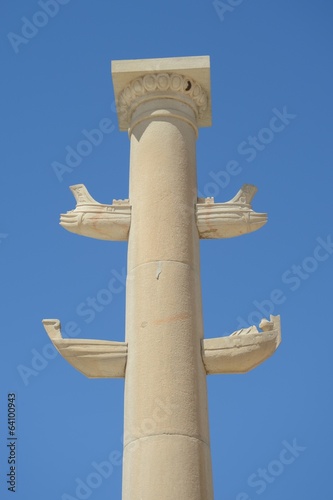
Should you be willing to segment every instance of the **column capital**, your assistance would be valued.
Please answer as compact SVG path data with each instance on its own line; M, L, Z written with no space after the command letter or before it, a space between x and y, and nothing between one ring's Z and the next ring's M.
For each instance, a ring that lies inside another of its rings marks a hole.
M112 61L112 76L120 130L126 130L130 127L132 114L139 104L148 100L163 98L169 98L183 101L190 105L196 114L196 119L198 127L206 127L211 125L210 73L210 60L208 56L169 58Z

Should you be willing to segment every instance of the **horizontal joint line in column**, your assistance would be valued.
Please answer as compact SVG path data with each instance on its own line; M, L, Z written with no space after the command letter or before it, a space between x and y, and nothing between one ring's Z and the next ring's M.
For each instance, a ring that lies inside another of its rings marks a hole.
M195 269L189 264L185 262L174 260L154 260L152 261L146 262L138 265L128 270L128 274L129 274L136 269L143 266L146 266L154 264L171 263L171 262L174 263L181 264L188 267L194 272L195 272Z
M191 435L176 433L160 433L158 434L152 434L145 436L138 437L133 439L124 445L124 450L129 445L137 441L157 437L163 437L167 436L174 437L188 438L202 443L208 447L209 448L210 448L210 444L205 441L204 440Z

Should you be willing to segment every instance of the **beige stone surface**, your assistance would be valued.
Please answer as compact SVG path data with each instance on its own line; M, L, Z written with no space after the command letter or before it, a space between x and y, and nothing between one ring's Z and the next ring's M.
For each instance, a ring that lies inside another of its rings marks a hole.
M192 499L209 500L213 499L212 485L210 481L201 481L205 477L210 477L211 473L210 466L210 449L208 445L200 440L182 435L157 434L148 438L143 438L125 446L123 462L124 471L123 490L123 498L134 500L141 498L147 500L188 500ZM138 492L145 492L140 497ZM154 467L149 467L153 461Z
M198 126L211 126L210 74L210 60L209 56L195 56L191 57L161 58L138 60L112 61L111 69L120 130L126 130L130 127L131 118L126 111L124 115L124 105L126 106L131 102L136 105L135 101L140 101L140 97L147 92L151 95L157 92L167 94L173 93L172 97L175 99L188 96L197 100L198 96L203 92L206 96L207 101L204 111L200 116L198 120Z
M227 238L256 230L266 222L267 216L253 211L250 203L257 189L247 184L227 203L214 203L213 199L197 199L196 158L196 142L199 127L211 125L209 57L190 57L125 61L112 61L112 72L120 130L128 130L130 141L130 176L129 199L107 205L96 202L83 185L71 186L78 205L75 209L61 216L61 225L71 232L101 239L128 240L125 342L111 342L94 340L62 339L59 320L44 320L44 326L57 349L74 366L89 377L125 377L123 485L123 500L213 500L213 495L207 401L206 375L216 373L243 373L263 361L274 352L281 340L279 317L262 320L260 333L255 327L235 332L230 337L203 339L199 248L200 238Z
M206 375L201 354L201 341L203 337L199 264L199 237L195 216L195 204L197 200L195 143L197 134L197 115L194 108L184 101L161 95L153 100L145 100L133 111L130 128L131 153L130 170L130 198L132 209L131 226L128 243L128 266L126 322L126 341L129 346L125 382L123 500L142 497L148 500L179 498L195 500L213 498L210 455L207 404ZM154 421L154 425L147 425L153 414L158 400L167 401L170 411L168 418ZM164 466L163 490L155 478L159 477Z
M89 237L104 240L122 241L127 240L130 226L131 214L131 207L128 200L113 200L112 205L102 204L94 200L86 188L83 184L70 186L77 203L75 209L61 215L60 221L60 225L70 232Z
M119 342L98 340L86 339L74 339L62 338L60 321L56 319L47 319L43 321L44 327L54 345L58 351L72 366L85 375L90 378L123 378L125 375L125 369L127 358L127 344L124 342Z
M257 213L252 209L251 202L258 189L253 185L245 184L231 201L223 203L215 203L213 198L207 198L199 199L196 208L196 215L198 231L201 239L209 239L228 238L238 236L252 232L261 228L267 221L267 214L263 213Z
M281 339L280 316L271 316L270 321L264 320L260 323L260 327L264 332L259 332L255 326L245 329L238 330L229 336L211 339L204 339L202 343L202 350L203 360L207 374L238 374L245 373L259 365L273 354L280 344Z

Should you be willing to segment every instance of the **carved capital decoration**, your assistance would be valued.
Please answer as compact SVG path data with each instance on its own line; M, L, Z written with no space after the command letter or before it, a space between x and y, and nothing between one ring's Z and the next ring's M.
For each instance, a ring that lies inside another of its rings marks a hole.
M132 112L140 103L148 98L172 97L177 98L181 97L188 102L191 102L192 106L198 118L202 117L208 106L208 95L201 85L190 77L175 73L151 73L133 80L123 90L119 97L119 116L122 122L130 122Z

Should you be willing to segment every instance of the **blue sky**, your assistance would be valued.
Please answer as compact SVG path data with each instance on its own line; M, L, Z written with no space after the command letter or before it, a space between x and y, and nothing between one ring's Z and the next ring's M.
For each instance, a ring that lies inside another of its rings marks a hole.
M17 427L16 459L17 500L52 500L121 498L121 465L123 406L123 380L88 380L50 349L49 341L41 323L42 318L60 318L63 324L75 321L80 338L124 340L126 243L98 241L73 235L58 226L59 214L75 207L68 185L84 183L94 198L105 203L128 196L129 141L126 133L118 131L109 61L119 59L210 55L213 127L200 130L197 146L198 191L220 202L230 200L245 182L259 187L252 206L257 212L268 212L268 224L257 232L236 239L203 241L200 246L205 337L215 337L231 333L245 323L258 324L258 318L266 313L281 314L283 342L273 357L247 375L208 377L210 424L215 494L216 500L265 500L331 498L332 393L331 352L333 345L331 327L333 253L332 200L332 4L328 1L227 0L223 2L178 0L125 2L59 0L51 2L19 0L3 4L0 25L2 60L2 143L0 245L2 304L1 330L0 451L0 497L12 498L6 486L8 467L7 397L16 393ZM115 125L79 164L59 177L53 168L54 162L64 163L68 148L75 149L84 136L83 130L95 129L105 117ZM119 292L91 318L79 314L80 305L104 289L112 276L117 280ZM96 480L96 464L111 460L107 477ZM227 175L230 161L238 162L237 175ZM272 118L280 114L280 131L272 131Z

